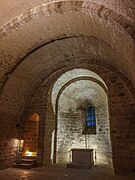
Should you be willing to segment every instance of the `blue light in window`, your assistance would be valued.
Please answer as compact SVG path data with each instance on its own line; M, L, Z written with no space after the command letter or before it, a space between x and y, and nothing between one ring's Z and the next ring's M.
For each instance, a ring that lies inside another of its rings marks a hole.
M87 109L87 113L86 122L86 126L89 127L96 126L96 122L95 109L93 106L89 106Z

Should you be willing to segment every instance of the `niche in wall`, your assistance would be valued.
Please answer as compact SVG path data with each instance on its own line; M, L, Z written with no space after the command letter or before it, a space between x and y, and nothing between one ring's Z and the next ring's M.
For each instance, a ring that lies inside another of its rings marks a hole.
M39 115L38 113L35 113L31 114L26 122L26 124L24 134L24 149L23 156L37 156L37 152L38 140L38 133L39 119Z
M105 92L102 87L98 84L94 82L86 80L80 80L73 83L66 87L62 93L59 99L58 106L58 112L57 143L57 163L66 163L70 162L71 154L71 148L89 148L94 150L95 163L101 163L112 164L112 155L110 138L110 134L109 121L107 96ZM84 121L86 117L85 114L86 108L90 105L94 105L96 112L96 134L87 134L82 133L84 129Z

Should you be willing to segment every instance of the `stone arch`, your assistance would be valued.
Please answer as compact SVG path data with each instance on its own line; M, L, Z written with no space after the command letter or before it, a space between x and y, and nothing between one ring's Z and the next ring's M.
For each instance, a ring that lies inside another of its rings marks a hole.
M129 163L129 170L133 170L134 166L134 154L135 148L133 140L134 135L134 121L133 121L135 109L134 103L135 91L135 77L134 52L135 48L134 44L135 36L135 16L134 9L135 3L131 0L127 2L122 0L99 0L95 0L71 1L67 0L61 1L40 0L31 2L26 0L14 1L10 4L6 1L2 1L1 11L0 31L0 115L2 126L0 133L2 136L2 144L6 142L7 146L1 149L2 155L0 159L5 162L1 166L10 165L15 155L14 150L17 146L13 139L18 137L18 130L20 130L20 121L27 120L30 112L36 112L40 114L39 133L39 147L38 151L39 163L45 162L43 158L46 152L43 152L44 147L50 146L49 142L45 144L44 139L49 139L46 135L47 130L44 126L48 123L52 116L48 116L48 111L54 117L51 105L50 96L51 87L58 77L63 73L73 68L85 67L98 73L105 81L109 90L108 96L109 98L109 103L111 133L113 143L113 153L114 167L116 171L125 170ZM121 130L121 124L125 127ZM116 154L122 153L121 157ZM119 167L120 163L125 165ZM119 141L123 139L123 144ZM9 156L9 161L5 160ZM43 99L39 98L43 95ZM14 144L11 149L11 144ZM126 128L127 126L132 128Z
M110 54L112 55L112 56L104 59L105 58L100 56L98 57L93 57L93 55L89 54L90 49L94 49L93 45L89 45L89 51L87 50L86 54L83 55L83 53L81 50L80 52L77 57L73 57L72 55L72 51L70 49L70 56L67 58L64 57L59 61L55 63L47 69L43 69L46 68L49 61L48 61L42 65L43 61L42 62L42 58L40 64L39 61L41 60L37 61L33 61L33 58L37 56L37 51L31 56L29 57L29 61L24 61L25 65L21 63L14 73L13 74L9 74L9 79L6 84L6 85L3 90L3 94L2 92L0 97L1 103L3 105L0 107L6 110L9 109L11 113L17 111L16 113L22 113L26 100L29 100L31 95L30 92L31 91L35 92L37 87L39 87L43 80L49 76L52 72L54 69L54 73L59 67L59 69L64 67L65 69L65 66L70 66L70 63L75 64L77 62L85 65L87 63L97 63L102 65L103 63L108 64L105 66L110 66L111 60L109 59L113 59L113 53L114 54L116 55L117 62L119 62L120 55L118 58L115 52L117 51L114 51L110 48L112 50ZM30 76L26 74L22 73L21 72L25 69L28 73L29 75L29 69L30 67L32 72L32 74L30 71ZM80 48L79 44L81 45L81 43L76 43L79 47L79 50L75 45L74 49L76 50L77 48L77 52L78 54ZM44 49L40 48L38 55L40 54L40 50L45 53ZM16 84L18 90L16 93L16 89L13 88ZM78 38L80 42L80 40L84 41L85 42L82 38ZM32 66L34 62L34 68L32 68L31 69L31 64ZM98 42L98 40L95 41L95 37L94 39L94 43L95 45L95 42ZM40 69L37 73L36 74L36 69L39 69ZM9 95L10 97L10 101L8 101L8 99ZM69 38L64 40L69 41ZM60 43L56 42L55 41L56 45ZM41 68L43 67L42 72L41 74L41 70ZM12 96L10 96L11 91L12 91ZM37 68L37 66L40 66L40 68ZM45 49L48 48L46 45ZM98 50L98 54L100 54L99 52ZM10 109L8 108L10 105ZM82 57L78 57L78 56L80 56ZM70 41L71 43L71 38ZM73 43L73 38L72 41ZM104 51L105 53L105 48ZM20 76L21 73L21 78ZM13 102L18 102L16 103Z
M53 14L60 13L60 14L65 13L72 11L78 12L82 10L83 11L86 13L90 14L90 11L95 14L96 14L106 20L118 22L120 25L132 34L133 33L135 28L133 24L132 25L132 20L129 16L128 18L120 14L113 10L108 8L104 5L98 4L97 2L83 1L64 1L58 0L60 1L55 1L47 3L43 3L43 4L36 7L32 9L28 10L24 13L16 17L9 22L4 25L1 29L1 36L5 36L8 31L9 33L16 28L20 28L18 27L24 25L24 23L28 23L31 19L37 18L37 17L42 15L49 16ZM126 29L127 24L131 28ZM105 12L107 11L108 13Z
M103 106L106 106L106 112L104 111L104 117L102 117L103 122L106 123L106 129L110 130L109 129L108 124L107 106L107 102L102 104L102 107L97 106L97 133L96 135L92 135L92 139L91 140L91 135L90 134L86 136L84 135L83 131L82 123L82 117L84 120L84 115L80 108L79 109L80 105L77 106L78 111L74 109L70 110L69 108L69 111L65 109L65 112L62 111L62 106L58 111L59 104L57 104L64 100L64 95L60 98L64 90L71 85L77 82L83 81L90 82L92 83L90 84L99 84L95 87L99 87L98 86L103 90L99 91L98 96L103 91L105 91L104 94L105 92L104 96L107 92L107 89L103 83L96 79L91 77L80 77L70 80L61 87L57 96L56 103L55 107L56 107L55 111L56 117L55 124L55 133L54 162L67 162L68 164L68 159L70 148L74 148L71 146L75 146L77 148L81 147L85 148L85 146L88 148L93 147L94 149L94 153L96 154L97 158L96 163L98 162L107 163L111 163L111 154L110 146L106 146L105 151L107 151L106 154L110 154L108 157L103 152L102 156L101 153L103 150L101 147L100 149L99 147L100 151L96 149L95 148L97 146L98 142L100 147L100 143L97 140L96 140L100 132L98 131L99 127L101 116L100 117L101 109L103 110ZM109 145L110 139L109 137L106 133L106 137L104 134L104 139L106 139L106 141ZM72 117L72 115L76 117L77 115L77 119L75 117L71 120L68 119L67 114ZM69 138L67 139L66 137L66 132L68 132L67 135L73 136L69 142ZM76 138L76 132L78 132L78 138ZM77 114L79 113L81 115L81 119ZM63 135L63 143L61 143L62 139L61 138ZM64 146L64 142L67 142L66 146ZM74 129L76 128L75 133L72 129ZM88 137L86 141L84 137ZM104 145L104 140L102 140L101 140ZM105 122L105 118L106 116L107 120ZM79 138L81 142L79 145ZM63 128L65 129L63 133ZM71 124L68 122L71 121ZM88 141L90 142L88 144L87 140ZM92 140L93 138L94 140L93 142ZM59 102L59 98L60 100L60 102ZM63 126L62 127L62 128L59 127ZM68 128L65 127L67 126ZM102 136L101 134L100 137ZM82 144L83 141L83 146ZM70 130L71 127L71 131Z
M37 103L37 97L42 96L42 101L40 101L40 104L38 103L37 107L41 109L42 109L43 117L41 123L40 135L39 135L41 139L39 141L44 143L44 138L43 134L45 125L46 109L47 103L46 99L48 90L52 85L57 78L58 77L63 73L70 69L78 68L82 68L86 67L90 69L92 68L96 73L100 75L107 85L109 94L109 109L110 117L111 139L112 143L113 159L113 166L116 173L120 172L122 168L126 169L127 168L131 170L133 170L133 162L131 167L127 167L124 163L128 160L118 156L118 151L117 146L119 146L121 142L121 147L125 148L130 146L130 138L127 137L127 141L123 143L116 138L119 134L120 140L123 136L123 132L125 135L125 129L115 131L117 130L114 129L122 126L119 126L126 116L130 116L128 123L135 123L133 122L135 106L134 99L134 89L130 83L122 73L117 74L119 71L113 67L109 70L111 66L110 65L106 65L106 67L103 67L103 64L97 62L99 61L96 60L91 60L92 64L79 64L75 65L74 62L70 67L62 68L62 69L55 72L51 78L53 77L52 81L49 77L48 80L44 82L36 92L31 104L31 108L35 106L32 105ZM42 165L47 163L44 158L43 145L39 145L40 153L39 157L39 161ZM126 158L128 158L127 154L122 155ZM133 153L130 153L130 156L134 157ZM118 126L114 126L117 121ZM49 146L46 144L44 144L44 147ZM116 112L119 112L117 116L116 117ZM116 160L119 159L120 163ZM128 134L128 129L126 129L126 130ZM133 130L129 129L131 130L133 134ZM119 118L121 115L121 119ZM124 113L127 112L127 114ZM95 66L94 64L95 61ZM126 111L123 110L125 109ZM44 114L43 112L44 109ZM126 128L126 123L125 126Z
M9 55L9 58L11 58L13 63L14 60L13 66L9 68L5 67L3 67L5 70L4 69L5 74L3 80L4 78L4 81L2 87L2 89L6 82L12 74L13 72L24 59L26 59L27 55L30 55L32 53L37 49L43 46L44 45L48 44L51 42L53 42L61 39L75 37L79 35L79 36L83 33L79 33L78 35L73 33L70 33L70 36L68 33L68 36L63 34L58 35L55 37L51 37L51 39L46 39L41 41L43 42L39 42L34 45L29 49L27 49L27 52L26 52L22 55L18 57L14 57L14 58ZM100 6L98 8L98 4L96 4L97 8L95 8L92 6L87 4L91 3L89 2L85 2L81 1L77 2L69 2L63 1L65 2L56 2L49 4L43 4L43 6L47 7L50 9L49 12L52 11L52 13L56 11L57 14L60 11L58 10L67 6L69 9L69 13L70 12L70 8L73 10L77 10L77 8L81 8L84 2L85 7L86 5L85 9L89 8L93 7L93 12L94 11L98 11L99 8L99 12L95 12L99 15L96 15L99 22L100 22L99 14L102 12L104 14L103 12L107 10L103 10ZM120 55L123 55L123 59L125 59L125 57L128 57L128 59L133 59L131 58L133 57L129 58L129 56L127 54L127 50L128 48L129 52L133 50L133 48L131 48L132 44L132 40L129 38L127 32L123 40L123 35L124 34L120 33L122 36L122 43L125 39L127 36L126 43L128 39L130 45L126 47L123 47L126 49L126 53L123 53L123 48L122 44L120 44L117 46L116 46L117 38L115 41L115 46L112 39L108 40L103 38L104 37L98 37L98 35L95 35L96 38L100 39L104 39L105 42L111 42L113 47L117 47L115 48L120 51L118 52L122 54ZM24 19L25 17L27 21L30 17L30 19L35 18L34 14L38 15L38 12L41 16L43 14L42 11L39 10L43 9L39 6L38 5L37 9L31 10L24 14ZM18 18L16 23L16 20L7 24L7 26L2 32L9 28L9 30L11 25L11 30L14 26L13 25L14 23L18 25L19 23L18 21L20 20L20 21L22 20L20 16L20 19ZM123 28L121 29L118 24L119 32L123 32ZM90 13L86 14L93 17L94 16ZM4 58L5 54L4 55L2 51L3 56L3 60L4 62ZM112 24L114 28L114 20ZM133 54L132 51L130 54L134 55ZM47 11L45 7L45 12ZM117 29L117 25L115 24L116 25L116 29ZM113 31L114 35L117 31L114 33ZM2 66L3 66L3 62L2 62ZM88 10L91 11L91 10L92 9ZM86 11L82 12L85 13L85 12ZM92 35L91 33L90 37ZM126 66L125 70L127 68ZM134 73L134 71L131 72ZM109 37L111 37L110 35ZM115 38L114 36L113 38ZM25 53L26 55L24 55ZM6 69L7 71L5 71ZM69 7L68 6L69 4ZM103 22L104 24L104 21ZM124 32L125 34L125 31ZM6 62L6 59L5 60ZM128 63L127 64L128 66Z

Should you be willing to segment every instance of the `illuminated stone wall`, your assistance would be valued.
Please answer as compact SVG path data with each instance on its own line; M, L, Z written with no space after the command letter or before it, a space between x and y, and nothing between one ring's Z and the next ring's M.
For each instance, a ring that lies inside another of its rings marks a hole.
M24 150L23 154L24 156L26 155L26 151L35 152L37 152L38 144L38 134L39 118L40 118L38 114L37 113L33 113L28 119L26 122L27 122L25 127L24 136Z
M112 164L112 155L110 137L110 132L108 112L107 98L102 88L94 83L88 81L84 81L84 84L81 80L80 85L78 81L78 83L74 83L74 85L71 85L62 94L59 101L58 124L58 138L57 149L58 153L57 162L66 163L70 162L70 150L73 148L90 148L94 149L94 159L95 163L101 163ZM86 136L82 133L84 126L83 128L83 123L85 111L87 106L91 104L91 103L95 106L96 110L96 135L94 134L87 134ZM71 96L70 92L75 93L76 88L75 84L77 84L77 88L76 93ZM88 89L87 94L85 90L85 89ZM86 96L89 97L87 100ZM83 87L84 89L81 88Z

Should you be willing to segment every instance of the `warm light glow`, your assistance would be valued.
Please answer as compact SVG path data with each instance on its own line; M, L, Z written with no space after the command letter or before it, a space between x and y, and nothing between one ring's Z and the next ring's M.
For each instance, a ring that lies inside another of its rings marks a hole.
M24 140L22 139L18 139L18 151L21 152L23 151L23 146Z
M20 146L24 147L23 146L24 140L20 139L22 140L18 140L20 141Z
M35 122L39 122L39 117L38 113L33 113L30 118L30 120Z
M37 152L34 152L26 151L26 156L35 156L33 157L37 156Z
M18 139L12 138L13 145L14 144L17 148L18 144Z

